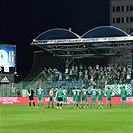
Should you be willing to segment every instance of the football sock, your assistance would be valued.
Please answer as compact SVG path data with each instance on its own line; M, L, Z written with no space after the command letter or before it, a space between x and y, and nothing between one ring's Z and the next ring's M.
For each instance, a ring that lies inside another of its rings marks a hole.
M89 107L89 104L87 104L87 107Z
M42 106L43 108L43 104L42 102Z
M90 109L92 107L92 103L90 103Z
M50 101L48 104L48 108L50 108Z
M33 105L35 108L35 103L33 101Z
M29 106L31 107L31 102L29 102Z

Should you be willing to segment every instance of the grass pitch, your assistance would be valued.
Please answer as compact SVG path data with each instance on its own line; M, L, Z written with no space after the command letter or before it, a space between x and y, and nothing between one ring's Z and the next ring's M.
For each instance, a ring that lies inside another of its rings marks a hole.
M30 109L28 105L0 105L0 133L133 133L133 106L128 104L128 108L124 108L122 109L121 110L120 105L115 105L110 109L98 109L97 105L95 109L73 109L73 105L69 105L68 108L63 108L62 110L54 108L47 108L47 104L46 106L45 104L43 109L39 108L31 108Z

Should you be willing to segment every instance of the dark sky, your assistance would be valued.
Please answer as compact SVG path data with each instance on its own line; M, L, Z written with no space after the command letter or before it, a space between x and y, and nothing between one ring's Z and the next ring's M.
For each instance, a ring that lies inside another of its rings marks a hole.
M109 0L1 0L0 11L0 35L4 44L7 44L5 43L16 45L17 51L16 49L17 55L17 69L19 76L19 80L21 80L25 78L29 73L31 69L33 62L33 51L38 50L42 50L35 46L31 46L30 44L34 38L35 38L40 34L45 31L53 28L63 28L68 29L71 27L73 32L77 33L78 35L82 35L89 30L96 27L109 25Z

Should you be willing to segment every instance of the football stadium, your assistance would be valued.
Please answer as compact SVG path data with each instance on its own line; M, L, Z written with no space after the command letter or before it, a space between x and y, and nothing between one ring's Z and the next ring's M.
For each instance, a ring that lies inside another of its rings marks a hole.
M15 83L14 76L17 76L15 63L16 47L11 45L4 45L0 46L1 73L0 97L0 133L22 133L26 132L33 133L39 132L40 133L83 133L133 133L133 106L132 108L133 100L132 61L132 48L133 36L128 34L120 29L112 26L101 26L90 30L81 36L80 36L70 30L60 28L52 29L44 32L35 38L31 44L41 49L40 51L34 51L34 62L30 73L24 80L19 83ZM46 62L48 66L50 61L44 62L42 61L48 57L46 57L46 51L51 54L50 60L54 65L46 67ZM4 58L9 58L7 63L7 60Z

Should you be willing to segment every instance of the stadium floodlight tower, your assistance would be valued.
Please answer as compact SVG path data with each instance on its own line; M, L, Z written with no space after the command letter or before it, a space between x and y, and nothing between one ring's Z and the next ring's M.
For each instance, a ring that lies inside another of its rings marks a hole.
M87 32L82 36L80 36L70 30L59 28L49 30L41 34L36 38L35 38L31 44L31 45L35 45L51 53L56 56L61 58L65 60L66 66L67 68L71 62L75 59L83 58L98 57L106 57L104 56L111 57L116 57L120 56L120 57L133 54L132 53L132 48L133 36L128 35L128 34L121 30L115 27L109 26L102 26L93 29Z

